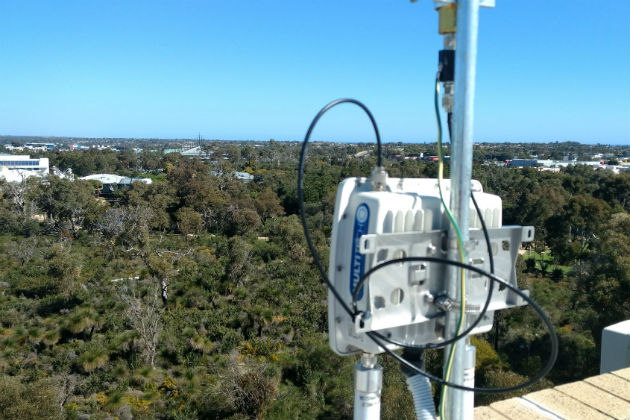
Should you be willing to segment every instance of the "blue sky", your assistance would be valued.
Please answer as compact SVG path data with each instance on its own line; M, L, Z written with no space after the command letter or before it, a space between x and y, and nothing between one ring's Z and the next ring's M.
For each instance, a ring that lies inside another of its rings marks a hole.
M314 1L121 1L12 1L0 1L0 134L100 137L191 138L199 134L208 139L301 140L315 112L332 99L351 96L371 107L385 141L434 142L436 129L432 109L432 90L441 38L437 33L437 16L431 1ZM630 144L630 2L626 0L596 1L531 1L497 0L495 9L481 9L474 137L476 141L579 141L585 143ZM313 137L323 140L370 141L373 137L366 117L350 106L342 106L325 117Z

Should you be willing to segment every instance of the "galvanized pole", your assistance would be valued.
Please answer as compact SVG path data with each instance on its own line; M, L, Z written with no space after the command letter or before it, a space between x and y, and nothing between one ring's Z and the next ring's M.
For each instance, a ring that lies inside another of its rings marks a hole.
M450 168L451 188L450 207L459 226L464 244L469 238L469 214L472 167L473 122L477 45L479 0L457 0L457 18L453 114L453 120ZM450 378L452 382L468 386L474 385L475 349L463 338L456 343ZM443 415L446 420L473 420L474 396L472 392L462 391L448 387L446 394L447 402ZM448 279L447 291L449 295L461 302L460 270L451 270L452 274ZM459 310L448 313L446 327L446 337L453 337L456 333ZM451 228L450 241L452 250L455 237ZM445 361L448 357L450 346L445 349ZM451 251L451 258L460 258L456 253Z
M355 367L355 377L354 420L380 420L382 380L382 374L383 370L382 366L378 365L376 355L363 353L360 361Z

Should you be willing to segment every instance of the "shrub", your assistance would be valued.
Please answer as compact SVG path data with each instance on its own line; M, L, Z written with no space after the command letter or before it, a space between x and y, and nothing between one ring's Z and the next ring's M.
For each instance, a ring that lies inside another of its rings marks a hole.
M2 375L0 381L0 418L7 419L30 419L34 420L43 419L57 419L62 417L61 409L58 401L59 397L56 384L51 379L41 380L30 383L23 383L18 377L6 376Z
M535 272L536 263L535 259L531 258L525 260L525 264L526 270L527 272L531 273Z
M80 362L82 367L85 372L91 372L106 365L109 360L109 356L105 349L101 347L93 347L81 355Z
M564 272L563 270L559 268L554 268L551 274L551 279L556 283L561 281L564 277Z

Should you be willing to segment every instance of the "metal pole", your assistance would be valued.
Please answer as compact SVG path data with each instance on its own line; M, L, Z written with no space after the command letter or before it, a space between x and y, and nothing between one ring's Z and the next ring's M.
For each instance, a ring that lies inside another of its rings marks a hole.
M354 410L354 420L380 420L381 397L382 383L382 366L377 364L376 355L363 353L360 361L355 367L355 387Z
M453 124L450 167L451 175L451 184L450 207L459 226L464 244L469 238L469 226L470 184L472 172L473 117L477 47L479 0L457 0L457 21L455 63ZM469 346L465 338L456 342L450 380L455 383L470 386L474 381L474 349ZM447 403L443 415L445 419L473 420L474 395L470 392L448 388L446 392ZM449 295L461 302L460 274L459 270L452 270L452 275L448 278L447 289ZM446 324L446 337L453 337L456 333L459 311L448 313ZM445 349L445 362L450 350L450 346ZM449 237L454 240L452 228Z

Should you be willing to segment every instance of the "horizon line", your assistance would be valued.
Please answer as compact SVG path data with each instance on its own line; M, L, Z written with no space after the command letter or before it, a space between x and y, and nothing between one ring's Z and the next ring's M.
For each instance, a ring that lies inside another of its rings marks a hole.
M222 139L216 138L210 139L202 138L176 138L154 137L101 137L79 136L47 135L28 135L0 134L0 138L22 138L26 137L77 140L120 140L153 141L193 141L197 142L201 141L210 142L214 141L233 142L268 142L273 141L287 143L301 142L304 140L280 140L272 138L266 140L248 139ZM575 144L587 146L600 146L623 147L630 148L630 144L596 143L585 143L573 140L554 140L550 141L540 140L503 140L499 141L483 140L475 140L472 144L529 144L533 145L552 144ZM314 139L310 142L327 143L365 144L374 143L374 140L316 140ZM385 144L436 144L436 141L430 141L390 140L382 142Z

